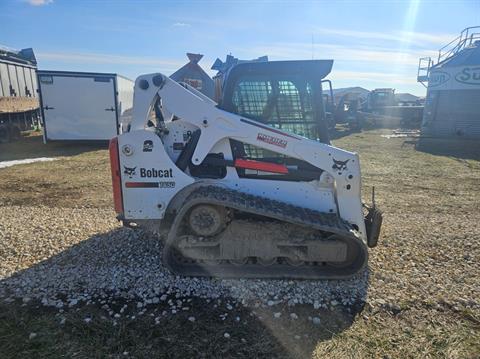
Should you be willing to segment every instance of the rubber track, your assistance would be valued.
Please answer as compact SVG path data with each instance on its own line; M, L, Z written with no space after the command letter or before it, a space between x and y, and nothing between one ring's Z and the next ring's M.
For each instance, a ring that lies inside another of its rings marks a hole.
M164 251L164 262L174 273L190 276L238 277L285 278L334 279L343 279L350 278L365 267L368 257L367 247L354 230L350 224L335 214L325 213L250 194L212 185L208 185L194 190L185 200L177 214L169 232ZM181 226L183 218L192 207L201 203L224 206L245 212L272 218L285 222L339 235L350 245L357 246L359 255L350 267L342 268L324 265L291 266L287 264L276 264L269 266L263 266L259 264L247 264L243 265L223 264L208 265L204 263L196 263L180 264L172 258L173 247L178 235L178 231Z

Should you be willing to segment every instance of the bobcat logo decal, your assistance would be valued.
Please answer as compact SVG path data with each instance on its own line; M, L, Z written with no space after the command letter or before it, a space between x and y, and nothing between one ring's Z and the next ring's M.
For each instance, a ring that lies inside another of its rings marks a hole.
M134 168L124 166L124 174L130 177L130 178L136 174L136 167L132 167Z
M332 169L340 171L347 170L347 164L349 161L349 159L348 159L345 161L339 161L332 158L333 160L333 164Z

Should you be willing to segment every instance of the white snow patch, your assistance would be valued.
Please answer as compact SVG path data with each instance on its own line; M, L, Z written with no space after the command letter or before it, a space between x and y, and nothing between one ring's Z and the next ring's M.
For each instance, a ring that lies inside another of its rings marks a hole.
M45 162L57 160L57 158L40 157L40 158L25 159L21 160L3 161L0 162L0 168L4 168L9 167L16 165L23 164L27 164L37 162Z

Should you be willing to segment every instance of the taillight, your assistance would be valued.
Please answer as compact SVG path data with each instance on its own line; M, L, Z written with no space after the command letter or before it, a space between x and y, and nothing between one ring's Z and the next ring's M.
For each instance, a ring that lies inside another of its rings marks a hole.
M121 184L121 176L119 159L118 142L118 138L116 137L111 139L109 145L110 162L111 166L112 181L114 202L114 208L117 214L123 214L124 210L123 205L122 191Z

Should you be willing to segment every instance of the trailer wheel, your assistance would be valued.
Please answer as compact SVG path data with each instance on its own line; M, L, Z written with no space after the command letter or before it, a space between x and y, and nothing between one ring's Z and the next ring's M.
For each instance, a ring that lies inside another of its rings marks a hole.
M6 143L10 142L10 132L7 126L3 125L0 125L0 143Z

